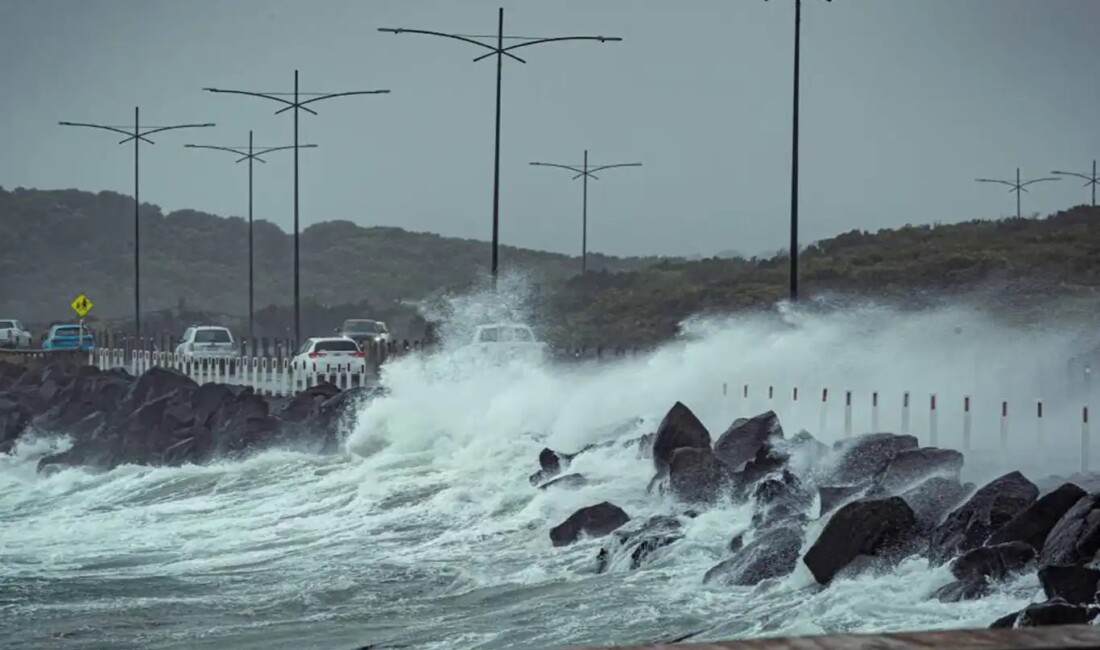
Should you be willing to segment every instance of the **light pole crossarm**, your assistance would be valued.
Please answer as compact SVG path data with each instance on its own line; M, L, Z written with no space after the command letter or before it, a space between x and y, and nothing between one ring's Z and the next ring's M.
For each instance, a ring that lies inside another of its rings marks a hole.
M596 180L597 177L591 175L595 172L609 169L625 167L641 167L643 163L637 162L635 163L624 163L605 165L588 169L586 173ZM574 179L579 178L580 175L574 177Z
M564 165L552 163L538 162L530 162L529 164L533 166L537 166L552 167L564 169L568 170L581 175L587 173L583 170L573 166Z
M1017 183L1002 180L992 179L988 179L980 178L975 180L976 182L989 183L997 183L1007 185L1011 187L1014 190L1018 189Z
M1030 180L1022 183L1020 187L1022 189L1029 185L1041 182L1054 181L1058 181L1062 179L1054 177L1044 177Z
M128 136L131 139L135 137L134 133L112 126L84 123L80 123L64 121L60 121L58 125L83 127L100 129L109 131ZM144 137L144 134L138 134L136 137L150 144L154 143Z
M1051 171L1052 174L1077 177L1086 180L1087 182L1085 186L1097 184L1100 180L1100 178L1074 172L1060 171Z
M263 98L275 101L287 105L288 109L298 107L317 116L317 113L311 109L286 99L270 94L247 91L212 88L203 88L203 90L214 93L236 94ZM286 109L280 109L280 112Z
M582 40L587 41L612 42L618 42L624 40L620 37L590 36L569 36L565 37L560 37L544 38L528 41L499 49L500 54L510 55L511 50L541 44L553 42L572 41ZM493 48L493 52L482 55L474 59L474 63L497 53L496 48Z
M327 99L349 96L359 95L386 94L392 92L386 88L382 90L358 91L353 91L328 94L311 98L305 101L297 102L278 110L275 114L277 115L293 108L301 108L305 110L310 110L304 105ZM314 113L316 116L316 112L309 111Z
M398 28L379 28L377 31L396 34L409 33L435 36L457 40L473 44L480 47L490 50L488 56L499 53L509 57L521 63L527 63L521 58L508 52L504 49L498 51L498 48L492 46L474 39L455 34L426 30Z
M185 124L161 127L157 128L141 133L132 134L127 138L119 142L119 144L124 144L128 142L139 138L151 144L155 144L153 141L146 139L146 136L157 133L174 130L189 128L204 128L217 126L213 123L203 123L201 124Z

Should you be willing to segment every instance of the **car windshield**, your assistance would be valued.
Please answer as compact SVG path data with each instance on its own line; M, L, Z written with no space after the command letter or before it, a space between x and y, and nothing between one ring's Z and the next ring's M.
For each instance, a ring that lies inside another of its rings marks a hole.
M376 321L359 320L361 321L346 321L344 331L350 333L382 334L386 332L386 328L384 324Z
M12 329L16 328L14 321L6 320L8 321L0 320L0 329Z
M232 339L228 330L222 329L200 329L195 332L194 339L195 343L231 343Z
M499 330L494 327L482 329L479 334L479 341L484 342L494 342L499 341Z
M80 330L83 329L78 326L69 326L65 327L58 327L55 331L55 337L77 337L81 334ZM83 338L93 338L92 333L84 327L83 332Z
M349 339L343 339L341 340L330 340L317 342L314 348L314 352L331 351L335 352L338 351L351 352L358 351L359 347L355 342Z
M511 327L503 329L503 340L529 342L533 340L533 336L530 330L524 327Z

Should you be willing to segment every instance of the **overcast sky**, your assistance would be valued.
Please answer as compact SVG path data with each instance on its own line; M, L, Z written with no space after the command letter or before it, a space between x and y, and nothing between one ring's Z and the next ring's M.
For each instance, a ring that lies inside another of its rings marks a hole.
M495 60L471 61L483 51L466 43L427 36L380 34L377 27L403 27L473 34L495 33L498 6L505 6L505 32L521 36L614 35L623 43L565 42L523 49L526 64L504 61L501 232L502 243L572 253L579 252L581 183L563 170L530 167L529 160L579 165L586 147L593 165L640 161L644 167L609 170L589 186L590 248L615 254L691 255L732 249L751 254L783 249L788 237L794 0L554 0L0 0L0 144L0 186L133 191L132 149L107 132L57 126L59 120L126 125L138 104L145 124L216 121L217 128L166 133L141 149L142 199L170 210L185 208L243 216L247 208L246 167L229 154L184 149L184 143L244 145L252 128L258 145L286 145L292 142L292 116L265 99L204 93L203 86L270 92L292 91L294 68L300 69L302 92L390 89L392 94L336 99L315 105L320 116L301 114L301 142L320 146L300 153L302 225L339 219L481 239L490 239ZM1053 168L1087 172L1100 153L1100 1L1086 0L805 0L803 8L801 211L804 243L843 231L1014 214L1015 202L1007 187L974 183L976 177L1046 176ZM256 168L256 215L289 229L292 219L292 152L286 150ZM1034 185L1024 197L1024 212L1048 212L1089 201L1080 180Z

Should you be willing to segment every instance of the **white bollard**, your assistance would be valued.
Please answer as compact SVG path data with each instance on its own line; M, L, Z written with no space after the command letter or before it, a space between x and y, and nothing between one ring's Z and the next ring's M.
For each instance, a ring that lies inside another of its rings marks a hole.
M1088 411L1088 407L1084 406L1082 412L1081 452L1080 467L1081 474L1087 474L1089 470L1090 441Z
M818 436L824 436L827 422L827 405L828 389L826 388L822 388L819 424L819 430L817 433Z
M936 396L933 392L930 397L930 402L929 439L931 447L936 447L938 444L938 418L936 400Z
M1006 400L1002 401L1000 428L1000 451L1003 453L1007 453L1008 447L1008 405Z
M749 399L749 384L744 384L742 388L742 407L744 410L746 415L751 414L751 405Z
M769 385L768 390L768 409L774 411L774 387L771 385Z
M879 415L878 392L874 391L872 394L871 433L879 433Z
M964 396L964 403L963 426L963 441L962 445L964 453L968 453L971 448L971 421L970 396Z
M269 371L269 359L266 357L260 359L260 375L261 379L257 388L257 392L262 395L267 395L271 394L268 388L270 378Z
M724 400L728 397L727 382L723 382L722 385L722 394Z
M910 393L906 390L903 394L901 432L903 435L909 433L910 423Z
M290 370L290 359L285 357L282 361L282 365L281 384L284 395L291 396L295 394L293 380L293 376Z
M1047 455L1047 451L1044 443L1045 441L1043 415L1043 403L1042 399L1037 399L1036 404L1036 428L1037 460L1041 463L1040 467L1045 468L1048 460Z
M851 391L847 389L845 396L844 430L845 439L851 437L852 433L852 414Z

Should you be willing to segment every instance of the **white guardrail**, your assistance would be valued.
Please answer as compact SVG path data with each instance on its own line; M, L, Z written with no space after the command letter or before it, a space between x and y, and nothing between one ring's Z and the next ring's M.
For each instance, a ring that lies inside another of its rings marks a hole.
M288 396L315 385L329 383L341 389L372 386L377 379L374 369L366 362L342 365L338 372L328 372L326 367L313 363L302 366L287 359L261 357L191 358L169 353L145 351L127 351L120 349L98 349L90 353L90 363L100 369L121 368L133 375L137 376L154 367L174 369L187 375L200 384L209 383L250 386L259 394L275 396Z

